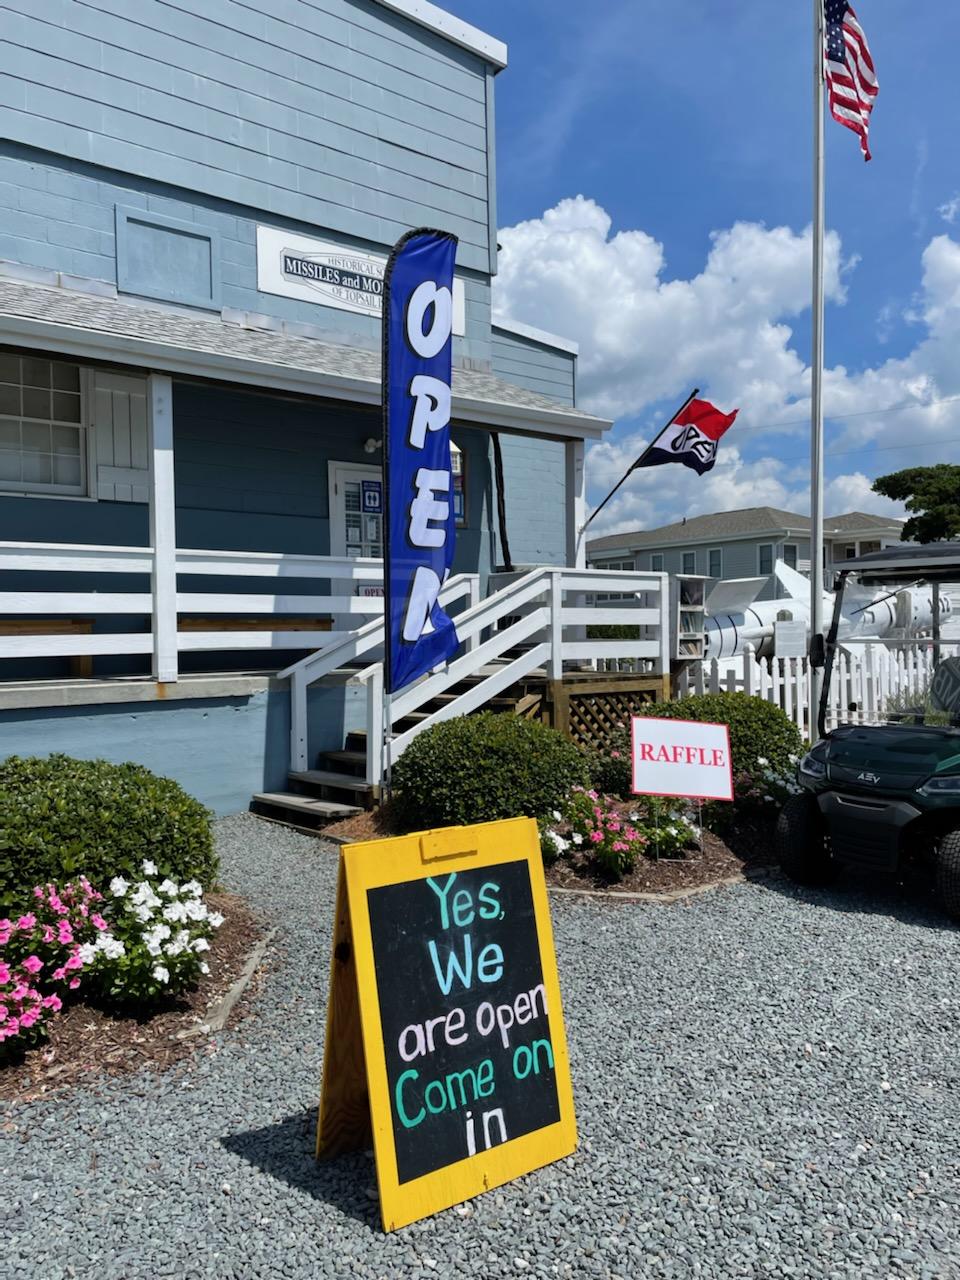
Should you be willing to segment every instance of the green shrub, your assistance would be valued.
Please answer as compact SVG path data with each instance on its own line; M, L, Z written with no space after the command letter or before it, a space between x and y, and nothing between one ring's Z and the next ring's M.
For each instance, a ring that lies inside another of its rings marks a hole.
M393 769L397 818L405 831L494 820L519 816L541 817L560 807L573 786L588 782L586 762L579 750L560 733L539 722L504 713L488 712L456 718L429 728L415 738Z
M741 692L721 692L714 694L695 695L676 701L658 703L643 707L642 714L651 717L726 724L729 728L736 797L741 801L761 800L767 789L763 780L770 774L792 776L796 759L802 752L803 742L798 728L781 709L763 699ZM611 737L606 750L590 758L592 785L599 791L625 796L629 794L632 783L631 748L629 728L625 727Z
M57 754L46 758L9 758L0 765L0 911L30 902L34 886L84 876L101 891L114 876L139 878L144 857L154 861L162 874L177 880L197 880L205 887L213 881L217 868L208 811L174 782L133 763L114 764L102 760L84 761Z

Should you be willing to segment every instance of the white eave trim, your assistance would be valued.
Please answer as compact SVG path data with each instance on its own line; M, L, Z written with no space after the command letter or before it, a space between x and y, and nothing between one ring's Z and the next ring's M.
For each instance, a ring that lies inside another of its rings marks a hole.
M520 336L546 346L567 352L575 356L579 356L579 343L570 340L519 322L497 319L492 322L492 328Z
M506 67L508 51L506 44L465 22L426 0L377 0L385 7L406 17L412 21L441 35L452 42L480 56L499 71Z
M233 382L258 388L381 406L381 389L379 381L187 348L150 340L7 314L0 317L0 341L18 345L35 344L42 349L79 360L86 359L197 378ZM599 439L613 424L609 420L529 406L454 395L452 403L453 419L518 434L559 439Z

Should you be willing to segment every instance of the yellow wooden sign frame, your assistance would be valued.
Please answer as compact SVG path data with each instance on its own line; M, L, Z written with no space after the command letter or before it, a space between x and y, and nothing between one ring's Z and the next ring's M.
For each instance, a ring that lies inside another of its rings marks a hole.
M533 819L515 819L477 825L449 828L344 846L341 853L317 1147L317 1156L328 1157L368 1145L372 1131L383 1225L388 1232L462 1201L572 1153L577 1143L573 1097L554 946L537 825ZM401 1184L398 1178L391 1106L366 891L441 874L489 868L522 860L528 863L560 1116L555 1123Z

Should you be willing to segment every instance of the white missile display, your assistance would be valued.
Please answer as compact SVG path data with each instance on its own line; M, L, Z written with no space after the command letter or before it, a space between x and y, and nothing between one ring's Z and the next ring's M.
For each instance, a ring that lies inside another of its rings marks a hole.
M810 583L803 575L778 559L773 571L786 596L773 600L757 601L757 596L767 581L766 577L719 581L706 599L705 658L725 659L741 655L748 645L757 657L768 657L774 654L775 623L779 621L805 622L809 641L810 617ZM932 624L932 588L911 588L893 593L869 588L859 590L851 583L846 588L838 638L842 645L882 639L895 633L917 635ZM824 592L824 634L828 630L833 609L833 594ZM940 600L941 619L945 619L953 612L950 597L941 593Z

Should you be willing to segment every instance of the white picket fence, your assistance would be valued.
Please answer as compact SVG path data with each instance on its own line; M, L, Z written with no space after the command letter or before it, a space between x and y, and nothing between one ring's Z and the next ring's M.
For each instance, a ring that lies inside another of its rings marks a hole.
M933 645L923 642L894 650L868 645L860 654L837 653L833 666L826 720L828 730L840 724L867 724L881 722L894 699L899 707L914 699L921 703L934 671ZM736 659L705 661L683 669L678 683L677 697L724 691L743 691L778 705L796 724L805 738L815 737L817 712L810 707L810 672L807 658L765 658L758 661L750 649ZM960 653L959 642L941 643L941 658Z

